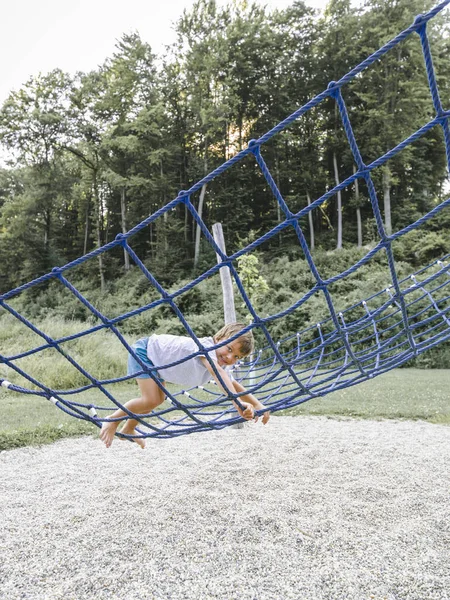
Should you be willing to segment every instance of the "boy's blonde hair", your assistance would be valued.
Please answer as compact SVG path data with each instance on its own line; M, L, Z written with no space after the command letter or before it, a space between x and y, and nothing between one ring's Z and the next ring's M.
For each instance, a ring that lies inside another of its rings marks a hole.
M246 325L241 323L230 323L222 327L214 336L214 340L217 342L231 338L245 328ZM242 356L247 356L253 353L255 345L253 335L251 330L243 333L240 337L235 340L239 342L239 346Z

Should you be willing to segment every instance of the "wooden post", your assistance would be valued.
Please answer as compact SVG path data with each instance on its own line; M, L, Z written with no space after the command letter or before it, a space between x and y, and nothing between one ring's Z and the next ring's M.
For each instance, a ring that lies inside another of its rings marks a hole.
M228 267L220 268L220 275L223 295L224 317L225 324L233 323L236 322L236 316L234 300L234 294L230 270ZM216 243L224 255L226 253L225 242L221 223L215 223L213 226L213 236ZM238 429L243 428L244 423L238 423L232 426ZM216 253L217 261L220 265L222 261L220 255Z
M220 269L220 275L223 295L224 317L225 324L233 323L236 322L236 315L234 301L234 294L231 275L229 268L225 267ZM223 253L226 254L225 244L222 226L220 222L213 225L213 234L215 242ZM219 264L221 261L220 255L216 253L217 261Z

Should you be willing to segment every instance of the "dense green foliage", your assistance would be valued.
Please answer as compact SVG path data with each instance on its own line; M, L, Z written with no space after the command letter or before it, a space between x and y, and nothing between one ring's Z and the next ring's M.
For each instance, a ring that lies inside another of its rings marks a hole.
M199 0L176 24L177 41L159 58L137 34L123 35L114 54L95 71L73 75L58 70L31 78L18 92L13 92L0 110L0 141L9 156L9 165L0 172L0 289L7 290L112 240L120 232L129 229L241 149L250 139L258 137L413 21L415 15L434 4L431 0L367 0L358 9L348 0L331 0L323 17L298 0L286 9L271 12L247 2L236 2L219 8L213 0ZM363 160L370 162L434 116L419 39L415 34L363 73L343 91ZM264 157L290 209L297 210L352 173L353 161L333 100L328 100L296 122L263 149ZM398 230L432 208L442 198L446 167L441 131L432 131L373 174L383 211L389 199L386 229ZM250 229L264 234L280 220L275 200L254 161L248 160L207 185L200 205L200 193L192 199L209 227L215 220L223 223L229 251L234 251ZM191 214L181 206L132 239L133 248L164 285L192 275L214 262L214 254L203 238L195 249L196 224ZM340 246L370 243L376 234L366 189L342 191L342 214L337 211L336 199L331 199L307 221L301 223L307 235L315 233L315 245L327 250ZM448 24L439 16L428 28L442 102L448 108L450 95ZM103 289L130 267L128 257L117 251L99 258L83 273ZM260 251L271 256L300 256L298 244L293 231L271 240ZM430 247L447 246L438 230ZM357 210L362 218L358 232Z

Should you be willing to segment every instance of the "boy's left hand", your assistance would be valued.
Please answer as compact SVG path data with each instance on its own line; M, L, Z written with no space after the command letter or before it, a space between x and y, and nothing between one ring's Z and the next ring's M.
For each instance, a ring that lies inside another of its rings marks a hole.
M264 413L261 418L263 424L267 424L270 418L270 411L268 411ZM263 410L266 408L263 404L259 403L261 405L256 407L258 411ZM260 415L256 415L255 420L255 422L258 422Z
M270 418L270 412L268 411L264 413L261 418L263 424L267 424ZM255 418L255 422L258 422L259 418L259 416L258 414Z

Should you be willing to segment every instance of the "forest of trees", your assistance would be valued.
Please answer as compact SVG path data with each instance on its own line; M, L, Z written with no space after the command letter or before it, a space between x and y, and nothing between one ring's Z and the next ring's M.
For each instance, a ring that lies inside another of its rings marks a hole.
M295 0L288 9L270 11L250 2L236 1L219 8L214 0L200 0L176 22L176 42L157 57L137 33L125 33L117 44L115 53L93 72L70 74L58 70L34 76L6 100L0 110L0 143L7 161L0 171L0 287L3 292L103 245L141 221L261 135L343 75L436 3L432 0L365 0L356 9L350 0L331 0L324 14L317 13L303 1ZM343 92L353 129L365 163L371 162L435 116L429 90L419 36L414 34L355 79ZM334 100L329 98L263 146L264 158L290 210L297 211L353 173L354 162ZM442 131L436 127L373 174L387 232L395 231L413 222L444 198L448 173ZM251 232L264 233L281 219L276 202L254 161L247 159L206 186L191 199L209 227L216 221L223 223L229 252L235 250ZM196 223L183 204L136 235L131 245L158 280L170 283L199 272L214 253L203 239L196 240ZM310 245L324 250L370 244L377 236L372 210L363 185L345 188L339 197L330 199L301 224ZM450 47L449 24L441 14L429 24L428 31L441 98L445 109L450 107ZM116 251L103 256L88 275L101 289L131 268L128 256ZM298 241L286 237L272 240L260 250L271 256L299 257ZM448 248L436 230L435 247Z

